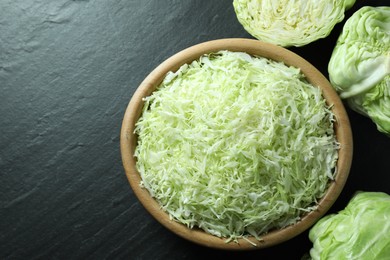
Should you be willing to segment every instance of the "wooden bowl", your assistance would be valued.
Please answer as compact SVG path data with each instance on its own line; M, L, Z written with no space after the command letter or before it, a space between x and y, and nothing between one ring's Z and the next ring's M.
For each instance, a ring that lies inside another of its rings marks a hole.
M271 44L249 39L220 39L199 44L186 49L174 55L165 61L151 72L140 85L129 102L122 124L120 144L123 165L129 182L135 194L146 209L154 218L171 231L188 240L207 247L231 250L250 250L269 247L286 241L298 235L309 228L328 211L340 194L348 177L352 159L353 142L349 120L342 102L328 81L318 70L305 60L289 50ZM337 164L337 173L325 195L319 202L318 209L304 216L295 224L279 230L272 231L261 237L261 242L250 236L249 239L255 246L244 239L239 239L238 243L234 242L226 243L224 238L220 238L209 234L200 229L191 229L169 218L168 214L163 211L158 204L150 195L146 189L140 187L141 178L136 168L136 160L133 155L137 142L137 137L134 133L135 124L141 115L143 104L143 98L150 95L162 81L168 71L175 71L185 63L189 63L206 53L215 52L220 50L239 51L279 61L300 68L310 83L321 88L328 104L333 104L332 110L336 117L335 130L337 139L340 144L339 156Z

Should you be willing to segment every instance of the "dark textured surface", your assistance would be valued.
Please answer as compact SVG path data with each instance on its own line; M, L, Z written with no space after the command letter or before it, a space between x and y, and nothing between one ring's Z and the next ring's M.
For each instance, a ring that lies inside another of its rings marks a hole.
M0 5L0 239L0 259L193 259L231 256L241 258L261 259L278 258L298 259L311 248L306 232L288 242L265 250L246 252L226 252L205 248L188 242L169 232L150 216L136 199L129 186L122 167L119 148L119 135L123 114L134 91L146 75L162 61L178 51L197 43L218 38L237 37L251 38L237 21L230 1L184 1L130 0L124 1L14 0L1 0ZM353 128L355 150L352 170L345 189L331 211L335 212L344 207L354 192L361 190L390 192L389 166L390 139L378 132L370 120L348 110ZM327 62L343 24L338 24L329 37L301 48L291 48L321 70L326 75ZM360 1L347 15L364 3L388 5L387 1Z

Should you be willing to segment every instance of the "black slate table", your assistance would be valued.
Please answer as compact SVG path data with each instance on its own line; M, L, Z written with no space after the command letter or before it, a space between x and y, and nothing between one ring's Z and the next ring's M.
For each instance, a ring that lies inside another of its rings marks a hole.
M119 138L122 117L132 94L145 76L161 62L182 49L198 43L214 39L236 37L252 38L237 21L231 1L130 0L126 1L84 0L1 0L0 8L0 259L195 259L228 257L256 259L300 259L311 247L307 231L287 242L268 249L246 252L227 252L201 247L185 240L168 231L149 215L133 194L125 176L120 157ZM390 138L377 131L375 125L368 119L347 108L353 130L354 144L354 157L350 176L343 192L329 213L341 210L357 190L390 192L390 173L389 166ZM329 37L300 48L289 48L313 64L327 76L327 64L343 23L336 26ZM388 1L357 1L355 7L347 12L347 17L364 4L388 5Z

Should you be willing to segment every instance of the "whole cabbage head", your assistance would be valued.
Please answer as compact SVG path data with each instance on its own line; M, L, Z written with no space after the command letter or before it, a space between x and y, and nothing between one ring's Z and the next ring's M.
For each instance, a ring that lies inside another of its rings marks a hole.
M233 5L239 22L243 25L244 29L254 37L263 41L286 47L291 46L302 46L329 35L335 25L343 20L345 11L354 5L355 0L261 0L234 0Z
M313 247L310 251L310 255L313 260L322 259L357 259L361 260L384 259L389 259L390 253L390 196L382 192L358 192L351 200L345 208L336 214L331 214L326 216L321 219L313 226L309 232L309 238L313 243Z
M339 94L341 98L346 99L350 107L354 110L366 116L370 117L377 126L378 130L390 136L390 6L375 7L365 6L354 13L346 22L334 48L328 67L330 81Z

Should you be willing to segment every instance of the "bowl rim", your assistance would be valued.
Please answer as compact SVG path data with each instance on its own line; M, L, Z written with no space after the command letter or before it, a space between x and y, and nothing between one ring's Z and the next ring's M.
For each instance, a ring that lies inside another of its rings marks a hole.
M164 226L181 237L200 245L217 249L236 250L250 250L270 247L281 243L293 238L308 229L328 211L340 195L348 177L352 162L353 144L351 127L347 113L343 104L338 95L324 75L311 64L299 55L283 47L253 39L237 38L224 38L200 43L187 48L171 56L155 68L141 83L132 96L124 114L120 135L120 149L124 170L129 183L134 193L140 202L153 217ZM219 238L197 228L191 229L180 223L170 219L168 214L162 210L159 204L152 198L147 190L139 186L141 178L135 166L136 160L133 153L137 142L134 132L134 125L142 113L143 98L150 95L161 82L169 71L175 71L185 63L189 63L206 53L215 52L220 50L240 51L278 61L282 61L288 65L299 67L310 83L321 88L324 97L328 104L332 104L332 110L336 117L336 121L334 125L337 140L340 144L339 155L337 163L337 173L323 197L318 202L318 208L303 216L296 224L280 229L272 231L262 236L260 241L253 237L239 238L237 242L226 243L226 238Z

